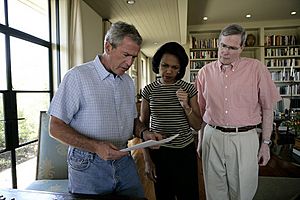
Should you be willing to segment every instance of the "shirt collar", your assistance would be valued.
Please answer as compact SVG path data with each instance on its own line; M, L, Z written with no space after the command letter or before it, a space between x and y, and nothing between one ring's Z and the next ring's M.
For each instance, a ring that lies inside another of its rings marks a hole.
M101 80L103 80L111 76L115 78L119 78L122 79L122 76L116 75L116 77L114 77L114 74L113 74L108 71L107 70L101 62L100 58L100 54L99 56L98 54L94 60L94 64L95 62L96 69L98 72L100 76Z
M173 85L179 85L180 79L178 80L176 80L176 82L172 84L163 84L161 81L161 79L158 79L158 84L163 86L170 85L168 86Z
M236 70L238 67L239 61L240 63L240 58L230 64L228 65L231 65L230 69L232 70ZM225 69L222 63L221 63L218 59L217 64L219 68L220 72L225 71Z

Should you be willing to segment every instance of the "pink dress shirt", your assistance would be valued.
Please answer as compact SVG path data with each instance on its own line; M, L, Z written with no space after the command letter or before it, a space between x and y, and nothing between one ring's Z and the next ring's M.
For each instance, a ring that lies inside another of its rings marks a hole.
M281 99L280 95L276 87L266 66L262 64L259 60L248 58L241 58L228 67L223 67L219 61L211 62L199 70L197 79L195 85L198 91L198 99L201 115L204 121L208 124L226 127L239 127L251 125L256 125L262 123L262 110L272 110L275 103Z

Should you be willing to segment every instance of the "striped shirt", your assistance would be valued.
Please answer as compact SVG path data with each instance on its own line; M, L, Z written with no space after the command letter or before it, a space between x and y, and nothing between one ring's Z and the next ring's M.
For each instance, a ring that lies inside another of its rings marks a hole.
M164 146L174 148L182 148L193 142L194 138L186 115L184 110L181 105L176 95L176 91L181 88L185 90L188 94L190 98L197 94L197 90L193 85L182 80L178 80L176 83L169 85L165 85L160 82L160 79L150 84L145 87L142 92L142 97L149 103L150 107L150 128L152 131L159 132L166 134L168 137L176 134L180 135L170 142L161 146Z
M66 74L51 102L48 113L62 120L83 135L96 139L110 142L119 148L123 148L127 146L127 140L133 137L134 120L137 116L137 113L135 103L135 93L134 84L131 78L126 74L115 77L104 68L98 56L97 56L94 61L89 62L73 68Z

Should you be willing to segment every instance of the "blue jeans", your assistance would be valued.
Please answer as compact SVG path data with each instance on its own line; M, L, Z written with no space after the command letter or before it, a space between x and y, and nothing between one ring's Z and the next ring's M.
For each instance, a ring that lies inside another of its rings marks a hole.
M83 151L77 148L69 147L68 158L69 189L70 193L85 194L98 194L102 195L111 194L122 195L126 196L144 198L144 194L143 187L140 181L139 175L138 175L135 163L131 155L126 156L118 160L104 160L102 159L94 153Z

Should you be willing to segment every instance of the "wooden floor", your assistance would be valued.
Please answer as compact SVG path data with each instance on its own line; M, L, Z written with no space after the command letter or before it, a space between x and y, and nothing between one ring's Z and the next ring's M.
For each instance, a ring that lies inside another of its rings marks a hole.
M283 146L281 150L277 155L273 153L271 155L271 159L265 167L260 167L259 175L262 176L284 177L295 177L300 178L300 163L295 160L291 155L290 148L292 147L287 146Z
M295 162L291 157L290 159L290 154L287 153L290 147L285 147L281 149L281 154L277 155L273 153L271 154L271 158L266 167L260 167L259 172L259 176L263 176L282 177L295 177L300 178L300 163ZM199 182L200 198L201 200L205 200L205 190L203 178L202 167L201 161L199 158L198 162L199 170Z

